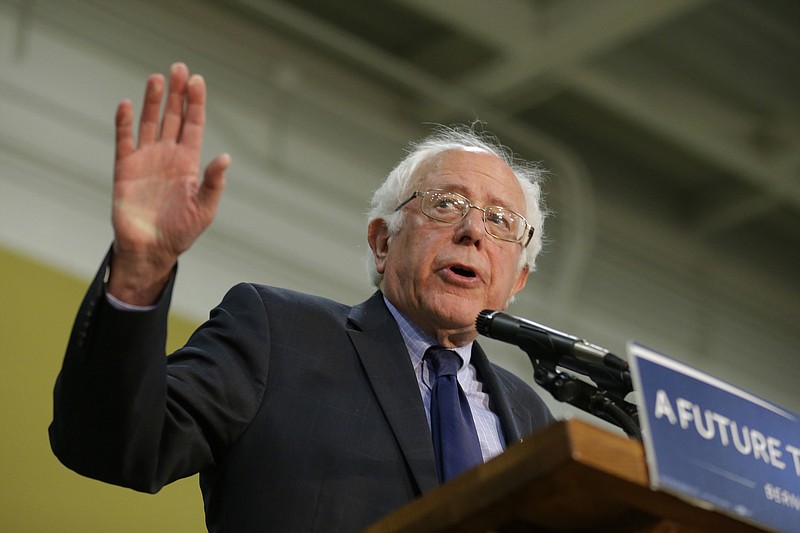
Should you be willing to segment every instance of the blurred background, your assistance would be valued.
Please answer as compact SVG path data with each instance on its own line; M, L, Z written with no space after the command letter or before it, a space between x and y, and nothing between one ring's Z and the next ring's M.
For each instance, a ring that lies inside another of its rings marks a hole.
M372 293L363 264L367 252L365 210L372 192L403 154L407 141L422 138L434 125L481 121L515 152L548 168L547 201L554 214L544 228L547 244L533 276L510 312L583 337L624 356L626 343L633 339L797 412L800 408L797 336L800 324L800 5L793 0L307 0L285 1L251 0L0 0L0 346L0 531L202 531L202 505L196 477L179 482L153 497L81 478L56 462L47 441L52 389L77 305L111 241L110 204L115 106L122 97L132 98L138 111L146 77L180 59L205 76L210 90L204 162L224 150L234 157L218 219L182 261L174 301L170 345L178 346L234 282L245 280L293 288L356 304ZM485 340L493 359L532 382L530 362L521 350ZM559 416L572 416L571 410L552 404Z

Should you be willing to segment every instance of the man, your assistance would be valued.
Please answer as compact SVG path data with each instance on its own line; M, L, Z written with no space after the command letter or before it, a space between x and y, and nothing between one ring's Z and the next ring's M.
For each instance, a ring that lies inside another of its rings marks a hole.
M445 481L440 454L438 377L426 353L449 347L457 352L459 398L467 398L466 423L477 444L477 462L488 459L552 419L540 398L517 377L491 364L476 342L475 317L484 308L503 309L523 286L542 241L538 183L516 175L500 153L474 135L452 131L421 143L390 175L375 195L368 229L372 276L379 289L369 300L353 307L305 294L253 284L234 286L182 349L164 358L166 318L177 259L213 220L230 160L226 154L213 159L199 180L199 157L204 125L205 87L203 79L177 63L172 70L162 119L158 115L166 81L158 74L148 79L137 144L133 138L133 112L129 100L118 107L113 216L114 244L79 310L55 393L54 419L50 429L52 449L63 463L86 476L152 493L173 480L200 472L209 531L356 531Z

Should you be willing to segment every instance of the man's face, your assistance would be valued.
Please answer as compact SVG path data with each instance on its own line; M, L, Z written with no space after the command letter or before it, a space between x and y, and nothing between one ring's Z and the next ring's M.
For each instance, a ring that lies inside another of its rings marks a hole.
M447 224L433 220L422 213L420 207L421 198L416 198L403 207L405 219L401 230L395 235L389 235L381 220L375 221L370 225L370 243L375 255L377 271L383 275L381 288L386 297L405 315L426 331L441 339L441 332L469 330L468 340L474 339L474 321L482 309L505 309L513 295L524 287L528 271L518 266L524 250L521 244L502 241L488 235L484 228L481 211L471 208L466 217L456 224ZM476 206L499 205L520 213L526 213L524 196L517 179L509 167L496 157L485 153L454 150L443 153L420 166L412 179L415 190L424 191L438 189L462 194Z

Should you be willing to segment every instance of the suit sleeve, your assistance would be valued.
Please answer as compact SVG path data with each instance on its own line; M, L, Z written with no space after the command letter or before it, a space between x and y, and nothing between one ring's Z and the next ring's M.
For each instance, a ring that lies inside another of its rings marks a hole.
M253 286L241 284L231 290L184 346L169 357L164 354L172 281L153 310L145 311L128 311L117 309L106 301L103 279L105 263L87 292L78 313L54 392L54 415L49 431L52 449L61 462L77 472L92 478L146 492L156 492L167 483L193 474L214 464L251 421L261 401L268 369L269 338L263 301Z

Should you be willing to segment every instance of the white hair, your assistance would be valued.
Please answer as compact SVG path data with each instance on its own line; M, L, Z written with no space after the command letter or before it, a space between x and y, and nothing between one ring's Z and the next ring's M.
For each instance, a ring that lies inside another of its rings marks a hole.
M542 247L543 237L543 225L547 212L542 199L541 184L546 171L538 165L518 159L508 148L504 146L492 135L483 131L477 132L474 126L438 126L431 135L410 145L406 155L388 175L384 182L373 194L368 215L368 223L381 218L392 236L401 230L404 219L402 211L396 211L397 207L413 193L412 181L417 170L423 163L447 151L457 150L488 153L495 156L508 165L518 180L525 198L525 216L528 222L534 229L534 235L521 258L520 269L527 265L530 271L535 270L535 261ZM373 255L369 254L367 258L367 267L372 284L379 288L383 276L377 272Z

